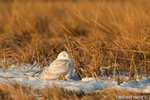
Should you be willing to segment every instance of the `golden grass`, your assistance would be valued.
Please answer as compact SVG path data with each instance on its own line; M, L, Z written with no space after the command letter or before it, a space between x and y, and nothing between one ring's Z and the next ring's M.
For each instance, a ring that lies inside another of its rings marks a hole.
M18 83L9 84L5 83L6 84L0 84L0 99L3 100L35 100L37 99L33 97L32 94L36 93L35 92L35 90L34 90L30 87L26 87ZM29 95L30 93L31 95Z
M20 2L16 0L16 2L9 2L0 1L0 6L0 58L4 59L4 63L0 65L5 68L10 66L11 64L7 64L6 61L7 60L12 63L31 63L35 60L41 63L44 63L39 67L45 67L43 65L45 65L47 60L51 61L56 58L57 54L63 50L69 51L73 55L74 66L77 71L78 75L82 78L83 77L91 76L95 77L101 75L100 67L112 65L118 63L117 72L126 71L137 74L141 74L143 72L148 75L150 63L150 24L149 26L150 18L150 11L149 0L116 0L104 1L106 0L94 1L87 0L79 1L74 1L70 0L66 1L39 1L41 0L33 1L26 1L22 0ZM84 73L79 69L83 67ZM110 73L113 71L109 71L109 75Z
M99 91L97 91L90 93L86 93L82 91L79 92L71 91L68 90L63 87L61 87L61 88L56 85L52 85L54 86L50 88L48 87L42 90L38 90L38 91L34 89L30 86L26 87L18 83L13 83L15 84L1 84L0 87L0 99L3 100L67 100L65 99L70 100L116 100L116 96L145 96L149 97L150 95L150 94L143 93L137 92L123 91L117 90L110 88Z

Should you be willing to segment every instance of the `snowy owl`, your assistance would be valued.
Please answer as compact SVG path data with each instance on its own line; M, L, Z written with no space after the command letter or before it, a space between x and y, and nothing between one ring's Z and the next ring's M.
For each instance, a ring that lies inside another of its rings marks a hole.
M72 59L71 54L65 51L62 51L57 57L57 59L52 62L47 70L46 70L42 73L41 74L39 77L39 79L49 79L51 80L58 79L62 74L66 80L67 79L71 77L73 72L73 63Z

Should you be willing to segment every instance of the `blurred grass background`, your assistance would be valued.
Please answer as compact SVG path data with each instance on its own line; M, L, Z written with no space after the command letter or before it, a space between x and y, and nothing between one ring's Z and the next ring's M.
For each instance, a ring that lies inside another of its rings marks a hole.
M11 64L16 63L20 64L25 63L33 63L33 61L37 61L38 63L42 63L41 67L44 67L48 61L52 62L56 58L58 53L64 50L69 51L72 55L75 69L80 77L95 76L93 77L101 75L100 68L106 66L117 64L119 65L116 70L119 73L126 71L140 75L144 73L146 77L150 70L150 5L149 7L150 1L148 0L0 0L0 57L4 62L0 66L5 68L10 67ZM113 72L109 69L108 73L109 75ZM9 64L5 62L9 61ZM81 67L83 70L82 72Z

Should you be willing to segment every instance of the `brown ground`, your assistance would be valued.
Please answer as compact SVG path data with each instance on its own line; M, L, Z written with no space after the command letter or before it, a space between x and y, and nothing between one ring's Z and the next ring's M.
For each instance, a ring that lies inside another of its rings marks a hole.
M0 100L35 100L39 99L44 100L77 100L116 100L116 97L119 96L132 96L133 99L133 96L141 96L150 97L150 94L142 93L133 92L125 91L116 90L111 88L106 89L99 91L98 91L91 93L85 93L82 91L79 92L69 91L62 87L63 88L59 88L57 85L52 85L54 86L50 88L48 87L42 90L35 90L31 87L33 86L26 87L20 84L16 83L10 85L8 84L4 84L0 86Z

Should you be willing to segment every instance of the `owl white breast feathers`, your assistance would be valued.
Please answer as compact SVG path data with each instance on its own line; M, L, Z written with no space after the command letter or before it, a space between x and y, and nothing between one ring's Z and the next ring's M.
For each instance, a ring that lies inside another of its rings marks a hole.
M52 62L47 70L46 70L42 73L40 74L39 79L48 79L52 80L57 79L62 75L63 75L65 79L71 78L73 70L73 63L72 59L71 54L65 51L62 51L57 57L57 59Z

